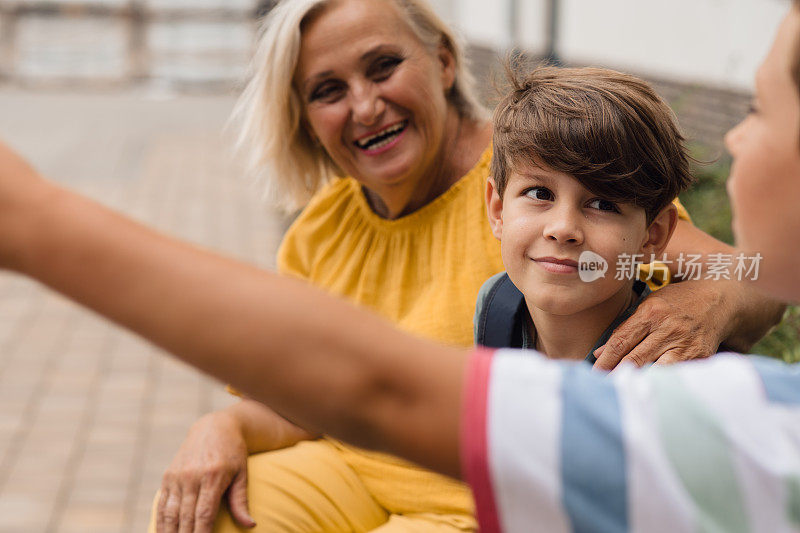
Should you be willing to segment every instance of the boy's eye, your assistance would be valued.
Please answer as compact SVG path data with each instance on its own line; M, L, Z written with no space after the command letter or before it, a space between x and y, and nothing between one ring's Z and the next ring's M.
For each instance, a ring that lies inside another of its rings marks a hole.
M388 78L399 64L403 62L403 58L394 56L382 56L372 63L368 69L367 74L368 76L377 80L378 81L382 81Z
M526 196L532 199L544 201L552 201L554 197L553 193L548 189L544 187L532 187L523 192Z
M589 202L588 207L599 210L604 211L619 212L619 209L615 203L610 201L597 198L599 199L594 199Z
M319 100L329 102L335 101L342 92L342 87L340 83L330 81L326 81L315 87L311 92L309 96L309 101L311 102Z

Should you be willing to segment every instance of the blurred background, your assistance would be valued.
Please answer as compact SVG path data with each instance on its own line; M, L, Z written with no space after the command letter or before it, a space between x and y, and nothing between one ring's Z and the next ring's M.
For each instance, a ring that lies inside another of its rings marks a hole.
M241 178L241 167L231 153L225 122L243 82L260 18L272 8L272 0L0 0L0 137L25 154L49 177L171 234L264 267L273 267L275 250L289 220L262 200L258 186ZM0 532L129 532L145 530L153 496L161 476L191 423L202 414L233 401L219 384L168 358L160 351L16 275L0 274ZM725 132L746 114L753 75L789 2L785 0L500 0L432 0L435 9L463 34L487 105L491 105L502 77L501 61L512 49L534 63L544 58L570 65L599 65L624 70L648 78L671 104L685 131L694 157L697 185L682 198L698 226L731 243L730 211L723 184L731 164L720 143ZM791 361L800 360L800 314L793 307L782 324L754 350Z

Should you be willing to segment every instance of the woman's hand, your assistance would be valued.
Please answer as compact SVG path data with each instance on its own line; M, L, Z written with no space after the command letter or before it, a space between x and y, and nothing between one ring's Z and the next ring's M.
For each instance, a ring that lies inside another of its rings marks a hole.
M644 300L634 314L616 329L605 345L595 351L595 369L611 370L624 360L639 366L651 363L668 364L709 356L717 352L722 344L728 349L745 353L780 320L786 305L763 296L746 283L730 280L686 280L673 283L657 291ZM684 254L698 254L707 258L714 254L734 254L735 250L730 246L715 239L687 221L679 220L671 240L667 246L666 254L673 279L681 274L678 269L679 257Z
M194 424L163 477L156 518L156 529L158 533L170 533L179 531L200 532L211 532L222 497L226 496L232 517L239 525L249 528L256 524L249 514L247 500L247 448L241 425L228 412L220 411L205 415Z
M645 299L634 314L616 329L606 344L597 350L595 368L610 371L623 361L642 366L650 363L669 364L713 355L724 342L727 348L745 352L773 325L780 320L784 306L760 295L744 284L733 281L702 280L675 283L662 288Z
M211 533L223 495L227 501L230 513L236 523L245 528L250 528L256 525L248 510L247 491L247 458L249 454L282 448L315 436L284 419L262 404L251 400L245 400L226 409L205 415L195 423L163 477L156 515L156 529L158 533L188 532Z

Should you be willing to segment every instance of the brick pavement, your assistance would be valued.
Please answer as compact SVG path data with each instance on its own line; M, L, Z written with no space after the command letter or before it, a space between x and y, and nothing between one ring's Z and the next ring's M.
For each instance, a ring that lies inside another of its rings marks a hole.
M153 495L163 471L189 427L200 414L232 402L220 384L171 359L160 350L21 277L0 272L0 533L144 532ZM256 189L241 178L220 132L233 102L231 97L183 97L173 100L152 99L143 94L29 94L7 89L0 91L0 135L33 160L46 175L166 232L262 266L271 266L284 221L261 201Z

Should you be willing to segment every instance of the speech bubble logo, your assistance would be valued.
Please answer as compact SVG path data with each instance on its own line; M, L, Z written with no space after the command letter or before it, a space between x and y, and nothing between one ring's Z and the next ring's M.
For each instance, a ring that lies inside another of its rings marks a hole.
M591 251L582 251L579 257L578 266L579 276L582 281L587 282L591 282L604 277L608 269L608 263L603 257Z

